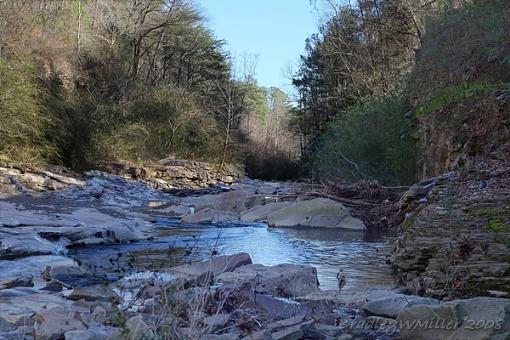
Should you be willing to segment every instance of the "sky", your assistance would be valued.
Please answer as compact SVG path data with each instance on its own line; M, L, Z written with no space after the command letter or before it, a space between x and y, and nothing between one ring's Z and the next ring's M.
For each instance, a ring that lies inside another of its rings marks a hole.
M312 6L308 0L197 0L198 4L208 21L208 26L215 34L218 39L224 39L227 43L226 49L239 60L244 54L257 56L258 61L256 71L256 75L259 85L278 87L289 93L293 92L291 82L285 74L289 65L293 65L295 70L298 64L299 56L304 53L305 39L317 32L318 20L317 10Z

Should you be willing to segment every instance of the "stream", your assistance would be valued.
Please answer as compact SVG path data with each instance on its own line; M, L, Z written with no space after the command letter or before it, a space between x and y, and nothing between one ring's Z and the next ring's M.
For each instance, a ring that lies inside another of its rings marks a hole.
M186 227L179 225L178 221L169 220L165 223L159 222L158 236L152 240L122 245L108 246L90 246L71 249L69 254L79 261L84 266L108 280L115 280L134 272L159 271L169 267L198 260L207 259L214 255L227 255L243 252L249 253L254 263L273 265L283 263L304 264L316 267L321 289L330 290L338 289L336 275L342 269L347 282L341 292L352 293L383 286L387 287L393 285L392 269L386 263L386 257L390 250L389 236L327 229L277 229L269 228L264 224L239 224L195 226Z

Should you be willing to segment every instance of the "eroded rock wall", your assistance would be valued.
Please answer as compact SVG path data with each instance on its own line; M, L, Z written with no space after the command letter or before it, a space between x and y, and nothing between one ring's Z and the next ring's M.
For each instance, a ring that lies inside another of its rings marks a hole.
M479 163L476 169L450 172L415 185L405 194L400 203L401 211L406 217L401 227L402 234L396 245L392 260L401 284L416 293L437 297L462 297L482 295L508 296L510 292L510 168L506 162L486 160Z
M494 158L510 163L510 91L497 91L487 95L476 95L456 104L447 105L432 113L424 114L418 118L418 128L417 135L420 152L419 160L420 178L424 179L442 174L449 171L460 169L474 169L479 161L488 158Z

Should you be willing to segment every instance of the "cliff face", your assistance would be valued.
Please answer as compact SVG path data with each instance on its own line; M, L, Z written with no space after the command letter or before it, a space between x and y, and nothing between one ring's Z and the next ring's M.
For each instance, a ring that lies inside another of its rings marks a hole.
M484 96L474 96L460 103L444 107L430 114L420 117L418 134L421 152L421 177L427 179L411 188L400 201L400 212L405 219L401 226L401 236L394 250L393 261L400 283L416 293L437 297L463 297L483 295L510 296L510 93L506 91L497 91Z
M475 169L450 172L415 185L405 194L400 203L401 208L406 217L401 227L402 234L395 247L392 260L401 284L416 293L437 297L462 297L484 295L508 296L510 290L510 166L500 161L481 161Z
M447 106L429 114L422 115L418 120L418 129L417 136L419 141L420 155L419 163L420 177L424 179L457 169L474 169L481 160L488 159L498 159L505 162L510 162L510 93L506 91L495 91L487 95L474 96L457 104Z
M449 10L427 22L423 44L417 54L415 67L409 79L408 99L416 109L419 152L419 177L424 181L415 185L404 195L399 204L402 221L401 234L393 253L393 264L402 285L417 293L437 297L464 297L480 295L510 296L510 46L508 42L510 3L503 0L467 1L460 7Z

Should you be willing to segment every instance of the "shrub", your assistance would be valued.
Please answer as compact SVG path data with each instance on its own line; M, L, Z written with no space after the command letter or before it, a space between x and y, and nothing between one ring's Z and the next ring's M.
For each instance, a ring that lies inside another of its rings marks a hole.
M37 99L42 93L32 78L32 74L29 65L0 59L0 159L6 161L12 161L26 163L38 163L43 162L54 155L55 150L48 142L45 135L47 127L53 122L51 116L44 116L43 109Z
M322 179L340 178L354 180L359 180L368 178L377 180L383 184L392 185L412 184L415 180L416 150L410 123L405 117L408 107L400 97L393 96L385 98L368 98L339 114L337 118L329 124L326 130L320 137L317 152L313 161L317 176Z

